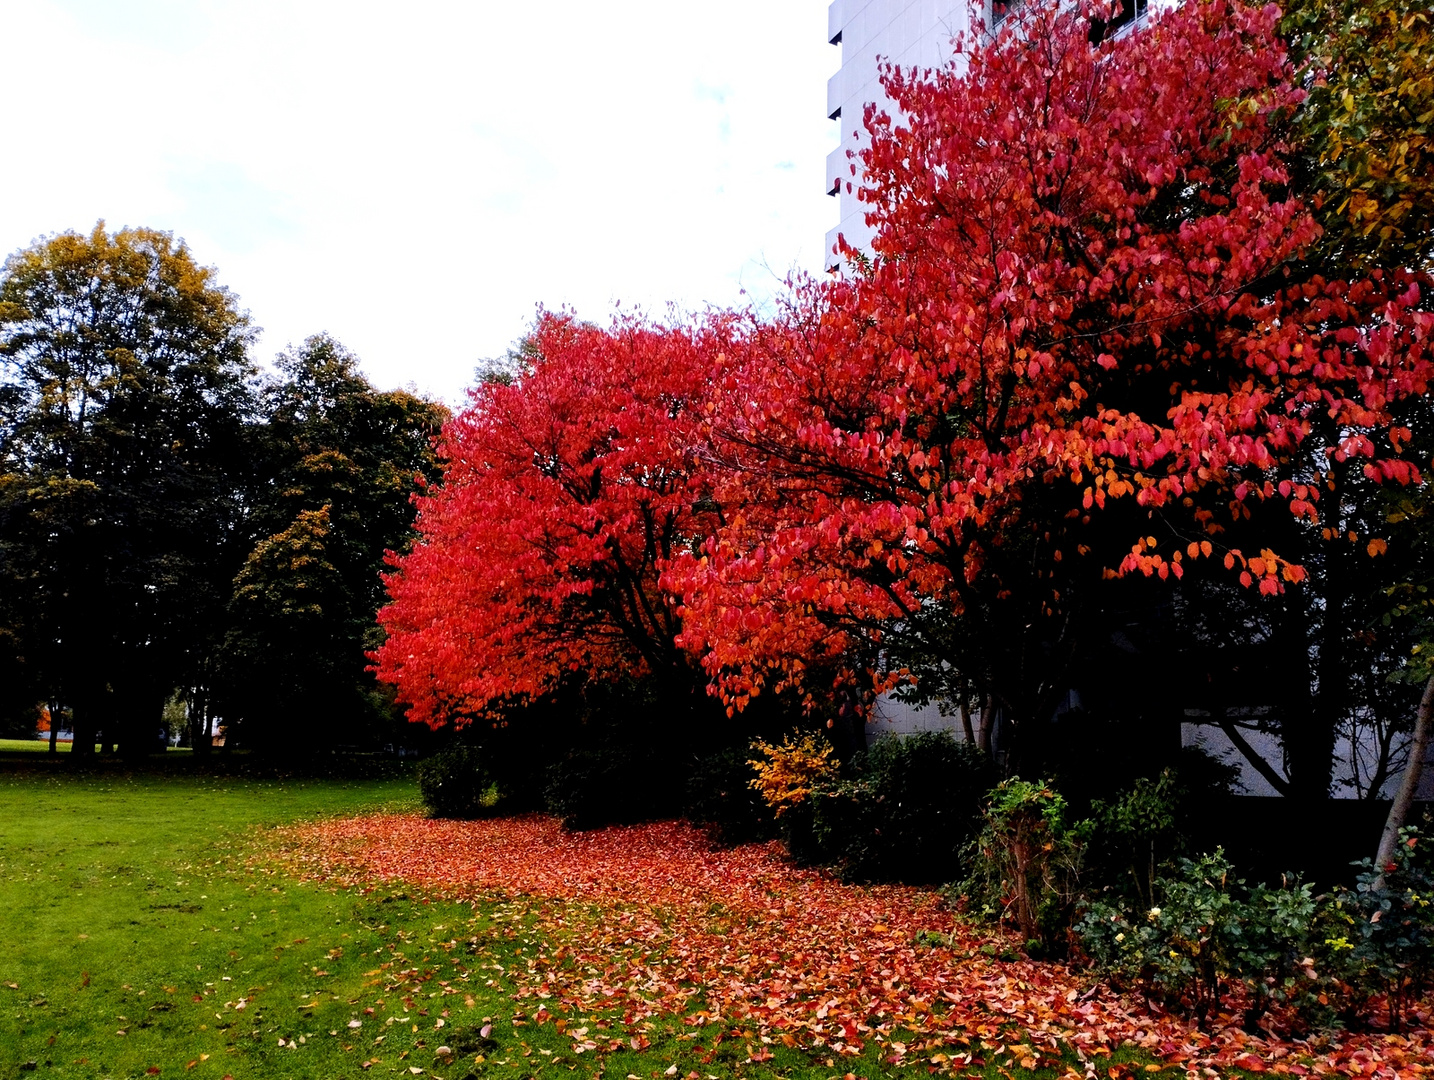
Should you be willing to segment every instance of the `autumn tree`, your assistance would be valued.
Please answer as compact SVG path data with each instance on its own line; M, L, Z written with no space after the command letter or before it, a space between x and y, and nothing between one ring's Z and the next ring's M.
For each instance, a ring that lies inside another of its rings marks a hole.
M1290 126L1296 153L1296 180L1305 190L1324 232L1315 255L1342 265L1427 269L1434 254L1434 72L1428 63L1434 36L1430 10L1396 0L1297 0L1289 5L1282 25L1309 93Z
M234 472L250 407L249 320L230 293L172 235L144 228L108 233L101 222L89 235L59 233L9 257L0 273L0 581L0 611L25 613L10 629L20 635L25 666L45 695L73 706L76 754L88 753L101 727L107 743L138 751L152 746L165 700L204 634L196 629L222 612L233 565L226 550L241 512Z
M1294 530L1282 543L1282 551L1306 569L1306 583L1273 603L1246 605L1223 589L1224 603L1189 605L1193 617L1229 645L1280 654L1275 670L1287 673L1284 699L1274 718L1293 771L1288 778L1243 746L1246 755L1278 791L1325 790L1330 779L1349 793L1378 799L1407 756L1402 743L1417 711L1418 692L1398 677L1411 646L1406 622L1384 620L1389 582L1405 579L1421 545L1411 530L1388 523L1390 494L1355 462L1331 463L1319 476L1325 495L1321 527ZM1430 40L1429 13L1392 3L1344 4L1315 0L1289 5L1279 28L1290 41L1296 82L1308 93L1286 122L1290 184L1320 225L1320 234L1291 269L1296 276L1341 278L1429 267L1431 257L1429 124L1434 108L1434 86L1426 61ZM1415 398L1396 407L1399 423L1415 435L1403 456L1426 467L1432 461L1423 441L1429 428L1429 400ZM1346 772L1331 776L1328 765L1337 738L1351 748Z
M1392 630L1403 632L1396 639L1404 646L1387 681L1413 689L1407 696L1403 718L1410 732L1405 759L1373 865L1382 869L1388 866L1421 784L1434 732L1434 501L1428 484L1416 490L1394 492L1386 501L1385 525L1391 564L1388 585L1378 598L1384 609L1380 623L1385 634ZM1428 409L1415 441L1427 460L1434 460L1434 427Z
M994 702L1016 734L1049 717L1089 644L1105 640L1113 592L1213 573L1255 594L1277 598L1308 576L1301 558L1312 542L1347 545L1340 485L1420 482L1401 413L1428 390L1427 315L1420 279L1376 268L1336 281L1303 263L1321 228L1292 182L1287 126L1302 97L1273 10L1222 0L1197 0L1155 19L1138 33L1094 44L1083 13L1062 5L1032 6L954 67L928 74L888 71L885 82L898 118L868 109L862 183L875 238L870 259L851 250L848 276L799 290L785 315L750 343L716 385L712 441L723 459L713 497L724 518L703 550L677 562L666 583L683 597L684 636L735 705L798 676L817 658L845 656L877 673L869 691L900 683L902 655L923 655L969 680L976 697ZM1293 790L1323 798L1329 787L1328 717L1315 722L1301 714Z
M659 587L659 577L674 556L709 534L716 525L700 451L706 381L727 330L720 319L689 328L668 328L634 318L620 318L604 329L563 314L542 314L507 378L486 380L471 391L467 407L445 426L440 448L446 466L443 481L419 498L418 542L387 578L391 600L380 616L388 640L374 653L380 678L395 685L412 718L436 726L494 718L510 705L537 701L574 679L651 681L672 718L705 706L701 671L676 641L682 627L673 598Z

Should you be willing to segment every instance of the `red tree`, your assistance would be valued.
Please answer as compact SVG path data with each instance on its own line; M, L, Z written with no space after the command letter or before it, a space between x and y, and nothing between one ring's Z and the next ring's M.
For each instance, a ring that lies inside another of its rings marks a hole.
M1395 414L1401 401L1427 392L1429 320L1418 284L1399 273L1340 283L1301 273L1299 258L1319 229L1290 186L1280 125L1300 100L1275 24L1277 11L1224 0L1193 0L1132 36L1094 46L1079 12L1046 4L969 57L966 72L887 73L886 88L907 119L899 124L868 109L869 148L862 156L875 256L848 280L806 287L715 386L714 441L726 459L715 496L727 519L701 555L683 558L665 580L683 595L684 635L737 706L770 682L798 677L815 656L873 656L893 627L919 625L933 609L965 620L965 655L950 657L1017 722L1049 714L1087 629L1093 589L1113 575L1181 576L1193 559L1221 558L1246 585L1275 593L1304 573L1275 540L1320 517L1319 489L1334 466L1353 461L1370 482L1418 480Z
M701 509L705 481L695 451L709 358L724 332L720 319L692 331L668 330L629 318L603 330L562 315L544 314L529 340L531 364L510 383L491 381L472 391L468 406L445 427L440 445L447 469L441 486L419 498L418 541L387 578L391 601L379 614L388 639L374 655L379 676L395 685L412 718L437 726L454 719L461 723L501 705L541 697L573 673L650 675L682 690L701 683L700 673L674 641L681 627L674 602L656 584L672 554L708 534L715 524Z

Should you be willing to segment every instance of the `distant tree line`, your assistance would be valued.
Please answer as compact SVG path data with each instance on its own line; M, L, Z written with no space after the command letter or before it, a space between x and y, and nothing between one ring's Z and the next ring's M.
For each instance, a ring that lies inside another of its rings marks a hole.
M379 391L363 376L353 355L322 333L280 354L273 370L261 372L251 355L257 331L235 297L171 234L138 227L109 233L101 222L89 235L62 232L10 256L0 273L0 722L12 732L33 731L40 706L73 724L75 755L91 754L96 744L131 755L155 748L167 702L183 702L187 742L203 753L220 722L229 743L259 748L387 741L399 720L390 697L367 672L385 553L408 543L416 478L438 474L431 442L447 413L443 406L404 391Z

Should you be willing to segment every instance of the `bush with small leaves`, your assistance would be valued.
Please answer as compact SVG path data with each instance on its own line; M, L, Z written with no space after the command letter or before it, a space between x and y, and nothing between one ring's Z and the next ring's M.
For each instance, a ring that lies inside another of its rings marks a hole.
M1291 1005L1309 1022L1328 999L1329 980L1317 972L1315 931L1320 904L1308 884L1288 881L1277 887L1250 887L1234 873L1222 850L1193 859L1180 859L1177 871L1154 881L1155 904L1144 911L1102 901L1089 906L1075 929L1083 952L1115 985L1140 991L1172 1008L1193 1015L1202 1026L1210 1022L1231 984L1243 984L1249 993L1243 1026L1256 1032L1272 1006Z
M812 800L813 830L818 846L845 879L930 884L952 882L969 869L963 856L980 827L983 798L997 776L993 760L973 745L958 742L946 731L911 735L882 737L848 764L848 777L817 791Z
M544 794L547 811L562 819L564 829L583 830L618 824L631 824L680 814L684 784L680 763L675 760L670 747L638 741L614 741L574 750L550 768Z
M701 826L717 844L732 845L774 838L778 831L774 812L750 783L754 775L747 751L739 748L729 748L699 759L688 782L685 813L689 820Z
M1220 1001L1221 981L1233 973L1242 932L1249 920L1248 907L1241 895L1243 882L1234 879L1222 851L1193 860L1181 860L1179 875L1156 882L1160 904L1139 915L1102 905L1091 908L1076 930L1091 956L1109 972L1171 1006L1185 1008L1204 1024Z
M1356 1019L1369 1011L1377 994L1385 996L1389 1028L1399 1030L1407 1020L1409 1007L1434 980L1434 862L1429 843L1416 827L1402 828L1392 863L1379 868L1364 860L1354 886L1335 892L1322 921L1328 933L1322 942L1327 970L1337 985L1347 1019Z
M472 818L484 816L495 811L503 800L503 794L487 767L479 747L457 743L421 762L417 774L421 798L430 816L441 818Z
M1082 849L1081 836L1066 820L1066 801L1045 781L1028 782L1015 777L1001 783L990 793L982 830L973 846L971 857L972 873L965 885L969 896L985 914L999 921L1013 921L1026 940L1028 951L1043 952L1061 949L1078 896Z
M1190 792L1181 773L1167 767L1156 777L1140 778L1113 798L1093 801L1088 820L1078 826L1086 842L1083 875L1087 890L1126 898L1137 907L1152 907L1156 877L1173 869L1176 858L1185 853L1185 811Z
M756 774L749 784L772 809L776 817L780 818L809 799L815 790L834 783L838 775L838 767L831 744L815 735L789 736L779 745L760 740L753 743L752 749L758 756L749 761Z

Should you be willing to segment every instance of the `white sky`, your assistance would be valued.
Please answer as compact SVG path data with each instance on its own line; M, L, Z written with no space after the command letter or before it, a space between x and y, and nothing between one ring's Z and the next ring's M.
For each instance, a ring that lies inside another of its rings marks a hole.
M0 171L0 253L58 231L136 225L159 227L181 236L264 327L258 359L322 329L347 344L381 388L409 384L457 403L478 359L499 355L524 331L538 303L604 321L614 305L695 309L770 295L791 267L820 271L825 230L836 223L836 203L823 194L824 155L837 143L837 124L825 119L825 80L839 65L839 50L826 44L826 0L550 0L546 3L434 0L0 0L0 64L8 90L5 166Z

